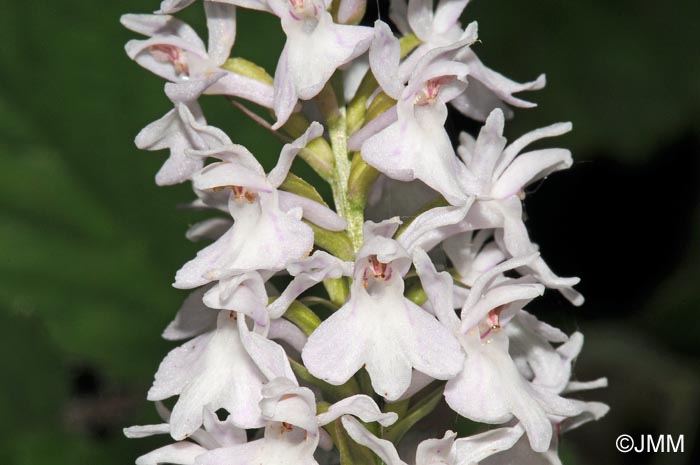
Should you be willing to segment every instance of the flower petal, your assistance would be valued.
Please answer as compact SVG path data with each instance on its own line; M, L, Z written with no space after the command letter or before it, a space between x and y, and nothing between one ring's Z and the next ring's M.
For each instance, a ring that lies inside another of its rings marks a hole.
M216 66L221 66L228 59L236 37L236 7L215 1L205 1L204 6L207 20L208 38L208 53L212 64Z
M447 114L446 107L438 102L430 106L414 111L412 103L400 102L398 108L398 121L368 139L362 144L361 155L366 162L389 177L402 181L420 180L435 190L443 194L450 203L460 206L464 201L464 196L457 180L464 167L458 163L448 136L444 128L444 122Z
M504 124L504 113L499 109L495 109L491 113L486 121L485 125L482 127L476 140L472 158L468 166L469 170L473 175L482 180L489 181L493 180L493 175L494 169L506 145L506 140L503 136Z
M128 427L123 429L124 435L128 438L140 438L149 437L153 435L164 434L170 434L170 425L167 423L161 423L163 424L147 425L140 425Z
M260 404L264 417L273 422L284 422L306 430L312 436L318 436L318 423L315 415L316 407L314 394L309 388L296 386L296 383L285 377L280 377L270 381L263 389L263 399ZM266 440L270 439L268 434L271 425L268 423L265 434Z
M179 398L173 409L170 420L172 437L179 440L192 434L202 425L204 406L214 409L223 408L229 411L232 420L238 427L249 428L260 427L263 423L260 414L258 403L261 397L260 390L264 380L262 374L253 363L243 346L235 320L229 317L235 312L219 312L216 330L196 338L186 344L171 351L161 364L148 395L149 400L160 400L179 394Z
M458 53L456 59L468 65L470 69L469 75L483 84L488 90L494 94L501 100L511 105L522 108L528 108L535 107L536 104L514 97L513 94L529 90L537 90L542 89L546 83L545 75L541 74L536 80L524 83L518 83L513 81L485 66L471 49L465 48Z
M513 415L518 418L527 432L532 449L539 452L547 451L552 437L552 428L547 413L572 414L580 413L580 408L573 402L532 386L522 378L508 353L508 338L502 333L491 334L487 343L482 343L478 333L464 335L462 342L467 352L467 357L463 372L455 379L448 381L445 391L445 398L449 406L461 415L476 421L490 423L502 423L509 420Z
M299 98L295 85L293 71L289 62L289 56L288 45L285 45L277 64L274 79L274 101L273 106L277 121L273 124L272 129L276 130L282 127L287 121L293 112Z
M264 438L243 444L215 449L208 452L197 457L195 461L195 465L220 465L224 464L231 465L249 465L252 463L261 463L261 465L272 465L274 464L257 462L256 461L260 456L265 444Z
M230 416L223 420L219 420L216 413L210 409L205 409L203 420L203 425L206 431L216 442L217 446L229 446L247 443L246 430L235 426Z
M565 134L571 131L572 127L571 122L565 123L558 123L529 132L509 144L504 151L495 169L495 178L499 178L516 156L526 147L533 142L544 138L557 136Z
M309 126L303 134L292 142L284 145L280 153L277 164L268 174L268 180L271 185L276 188L282 184L287 176L291 167L293 161L297 154L309 144L313 140L323 135L323 126L315 120Z
M220 238L232 225L232 221L227 218L215 217L194 224L188 229L185 235L187 239L193 242L197 242L204 239L214 241Z
M441 323L454 332L458 331L460 326L460 321L454 310L453 299L453 279L451 275L445 271L438 273L426 252L419 248L416 248L413 253L413 260L418 276L438 319Z
M181 10L192 4L196 0L162 0L159 10L155 11L155 14L171 14L176 13Z
M435 10L435 14L432 24L432 34L444 34L454 27L459 25L459 18L470 0L440 0Z
M435 463L451 464L455 463L454 459L453 446L457 433L447 430L442 439L428 439L421 442L418 446L416 452L416 457L415 461L416 465L429 465Z
M433 0L408 0L408 5L407 14L408 22L412 30L418 38L424 41L429 39L432 33L433 15Z
M373 422L377 422L386 427L395 423L398 418L397 414L392 412L386 413L382 412L371 397L364 395L356 395L343 399L330 406L326 412L318 415L318 423L322 426L331 422L344 415L353 415L366 423Z
M301 352L308 339L304 333L295 325L289 321L281 318L280 319L272 320L270 324L270 330L267 336L270 339L280 340L284 342L301 354Z
M521 191L524 187L556 171L566 169L572 165L573 161L569 150L555 148L539 150L520 155L510 165L493 185L491 195L496 198L506 198L516 194Z
M318 23L309 31L306 21L283 20L283 27L287 35L287 41L285 48L287 55L286 63L298 97L306 101L318 94L337 68L365 52L369 47L373 34L373 29L365 26L338 25L334 23L329 12L320 11L317 17ZM279 84L275 78L275 88Z
M380 20L376 20L374 27L374 37L371 44L369 52L369 59L372 72L381 87L387 95L397 100L400 98L404 87L399 77L400 45L399 41L394 35L388 25Z
M204 295L209 289L208 287L202 287L189 294L178 311L174 320L167 326L162 335L163 338L169 340L180 340L190 338L212 330L216 327L218 312L213 311L204 304L202 300Z
M394 446L390 441L378 438L367 430L358 420L351 416L342 416L341 421L348 434L354 441L363 446L367 447L375 453L386 465L407 465L400 458Z
M405 247L408 251L412 251L418 248L428 251L448 237L455 233L450 231L448 227L459 224L468 214L473 204L473 197L461 206L455 206L439 207L430 209L416 217L397 239L399 243Z
M245 187L254 191L271 192L272 188L269 184L264 176L260 176L256 171L250 170L243 166L228 162L217 162L208 165L193 176L193 184L196 189L203 190L209 190L219 188L224 188L230 186L238 186Z
M157 465L166 463L180 465L194 465L196 458L207 452L206 449L192 442L186 441L183 441L165 446L137 458L136 465Z
M294 208L301 208L303 212L303 217L320 227L332 231L344 231L347 227L347 222L335 212L329 208L313 200L291 193L283 191L279 191L279 196L280 208L284 211L288 211Z
M470 465L474 463L478 463L496 453L512 448L522 436L524 431L521 427L515 427L494 429L483 433L459 439L455 441L455 465Z
M421 308L409 301L405 300L406 307L412 331L411 350L406 349L409 353L412 364L417 370L437 379L450 379L457 375L461 370L464 364L464 355L459 344L447 327L443 325Z
M355 301L351 300L325 320L310 336L302 352L302 359L307 369L315 376L334 385L341 385L350 379L362 366L364 362L364 353L367 337L360 319L357 314L359 310L356 306Z
M269 313L272 319L281 317L295 299L305 291L327 278L337 279L344 275L350 275L352 271L348 264L325 252L321 251L316 251L312 256L303 260L289 264L288 271L295 277L287 286L280 296L268 306Z
M229 71L224 73L220 79L209 88L207 89L206 94L211 95L223 95L240 97L266 108L273 108L274 90L272 85Z
M130 30L149 37L160 36L174 36L185 40L193 49L205 54L206 50L204 44L194 29L184 22L172 16L168 15L134 14L126 14L121 16L120 21L123 26Z
M265 376L269 380L282 377L292 380L296 379L284 350L280 345L254 332L249 331L245 324L245 320L241 317L238 324L241 341L246 351L257 367Z

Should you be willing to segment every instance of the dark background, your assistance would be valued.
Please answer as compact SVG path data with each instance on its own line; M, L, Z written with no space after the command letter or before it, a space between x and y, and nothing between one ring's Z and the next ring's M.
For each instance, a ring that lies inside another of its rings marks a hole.
M171 346L158 338L186 294L169 286L176 270L202 246L186 242L183 231L199 217L175 206L192 198L188 186L157 188L152 180L166 153L139 152L131 142L138 131L171 108L162 91L163 82L127 59L122 44L135 36L119 26L120 13L151 12L159 1L0 0L0 329L0 462L14 464L124 464L164 442L164 438L130 441L121 436L121 427L156 420L145 394L160 360ZM561 275L580 275L587 304L575 309L553 292L529 308L569 332L581 329L587 341L575 371L580 380L608 376L610 388L586 394L611 404L611 413L599 423L587 425L564 438L562 455L566 464L698 464L700 293L700 62L696 24L700 3L691 1L618 0L562 1L477 0L468 6L463 21L479 20L481 43L474 48L485 63L515 80L529 80L546 71L547 89L526 96L540 105L537 109L518 111L506 130L510 137L561 120L574 121L574 132L556 141L574 152L575 166L533 187L525 200L529 227L550 265ZM239 9L238 38L232 55L250 58L272 71L284 40L275 17ZM260 156L267 167L272 166L280 145L219 97L204 100L207 119ZM613 440L621 434L685 434L685 453L642 456L616 452ZM180 15L206 35L199 3ZM452 132L477 126L456 116L449 125Z

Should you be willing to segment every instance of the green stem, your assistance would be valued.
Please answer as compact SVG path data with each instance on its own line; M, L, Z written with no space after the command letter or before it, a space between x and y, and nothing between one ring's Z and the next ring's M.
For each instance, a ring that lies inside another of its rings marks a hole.
M444 383L437 388L418 401L415 406L409 409L408 413L396 423L384 431L384 438L397 445L403 437L415 424L433 411L439 404L442 399L444 388Z
M300 302L295 300L289 307L284 314L284 318L291 322L301 329L305 334L306 336L310 336L313 332L321 323L320 318L310 309L305 305Z
M338 106L338 101L332 88L329 83L317 97L319 107L326 120L330 136L331 146L334 157L334 170L331 184L335 206L338 214L348 222L347 231L356 253L363 243L362 228L364 220L364 206L351 205L348 192L348 181L350 176L351 166L347 145L348 135L346 108Z

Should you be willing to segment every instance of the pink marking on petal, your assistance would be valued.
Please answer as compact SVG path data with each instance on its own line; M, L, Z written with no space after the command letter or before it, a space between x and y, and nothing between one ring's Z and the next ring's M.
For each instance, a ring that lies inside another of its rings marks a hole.
M187 62L187 58L180 48L172 45L160 44L150 46L148 50L157 61L166 62L170 62L178 75L183 74L189 77L189 66Z
M427 81L425 85L421 90L417 92L414 98L414 104L422 106L430 104L435 101L435 100L439 94L440 89L442 85L439 79L432 79Z
M488 312L487 316L483 322L479 324L480 332L480 337L483 341L491 332L495 332L499 331L501 327L500 322L500 314L504 308L504 306L500 306ZM483 331L480 330L485 327Z

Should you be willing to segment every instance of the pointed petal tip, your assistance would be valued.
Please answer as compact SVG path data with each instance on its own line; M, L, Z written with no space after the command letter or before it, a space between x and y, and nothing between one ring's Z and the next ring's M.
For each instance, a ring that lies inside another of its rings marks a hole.
M547 82L546 75L543 73L539 75L535 81L533 81L533 84L531 88L533 90L539 90L545 87Z
M128 28L129 26L127 25L129 21L129 20L134 19L135 15L136 17L137 15L130 13L126 13L128 14L122 14L120 17L119 21L121 25Z
M491 128L496 128L502 130L504 126L505 118L504 111L500 108L494 108L489 115L484 125Z

